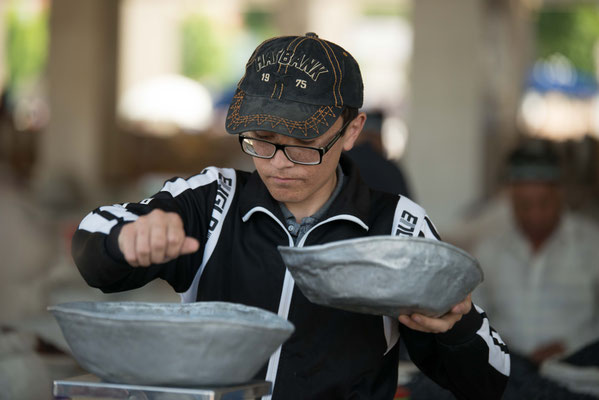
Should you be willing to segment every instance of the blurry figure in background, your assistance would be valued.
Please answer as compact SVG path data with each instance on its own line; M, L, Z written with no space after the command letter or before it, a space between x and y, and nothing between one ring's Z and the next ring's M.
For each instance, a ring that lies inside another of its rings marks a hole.
M398 165L385 157L385 151L382 139L382 127L384 116L380 110L367 113L367 118L362 132L354 146L347 154L358 166L361 176L368 185L375 189L386 192L411 197L407 183L403 173Z
M13 170L4 164L0 162L0 229L0 252L2 256L0 260L0 325L6 325L9 321L13 321L44 313L47 303L48 288L46 279L53 261L53 257L57 243L52 234L53 230L45 221L35 203L18 186L19 182L14 175Z
M9 156L9 150L11 147L11 135L14 129L12 118L12 114L11 107L9 103L9 96L8 89L2 89L0 96L0 162L5 162Z
M475 298L493 319L511 349L537 364L555 356L572 352L599 337L599 228L587 220L564 209L560 162L550 143L545 141L532 140L523 143L508 158L507 184L513 218L479 241L473 252L480 262L485 274L485 281L474 293Z
M53 398L51 394L52 382L47 366L42 358L35 350L40 346L38 341L33 334L15 331L10 328L0 326L0 400L49 400Z
M22 321L45 312L48 290L47 280L55 243L47 226L43 224L30 200L24 196L11 169L0 161L0 240L0 316L0 400L43 400L51 398L51 377L42 357L37 351L40 343L38 337L20 326Z

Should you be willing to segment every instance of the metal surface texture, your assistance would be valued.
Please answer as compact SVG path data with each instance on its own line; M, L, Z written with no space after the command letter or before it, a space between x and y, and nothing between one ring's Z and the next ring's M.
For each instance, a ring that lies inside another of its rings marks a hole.
M250 381L271 355L295 330L290 322L269 311L237 304L220 302L204 302L185 304L171 303L117 302L72 302L49 307L56 318L75 358L83 368L108 382L131 384L185 387L196 387L208 385L230 385Z
M229 400L256 399L271 393L272 387L271 382L263 381L252 381L237 385L199 388L181 388L119 384L102 382L95 376L90 374L64 380L58 380L53 382L53 394L56 399L87 398L125 400Z
M448 243L422 238L410 238L391 236L373 236L364 238L352 239L301 248L278 246L279 251L286 265L303 294L311 301L318 304L356 312L397 317L401 314L421 313L428 316L440 316L466 297L483 279L483 273L477 261L466 252Z

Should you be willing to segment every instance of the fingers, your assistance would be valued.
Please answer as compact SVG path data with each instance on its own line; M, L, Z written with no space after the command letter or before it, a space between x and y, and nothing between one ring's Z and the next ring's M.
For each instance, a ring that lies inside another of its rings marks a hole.
M452 328L455 323L461 319L462 315L460 314L449 313L437 318L429 317L417 313L410 315L403 315L399 317L399 321L411 329L431 333L442 333L447 331Z
M471 306L472 308L471 294L467 294L469 295L461 302L452 307L451 312L464 315L470 312Z
M119 246L127 262L134 267L141 266L146 267L150 265L164 263L184 254L191 254L199 249L199 243L196 238L186 237L183 224L179 215L175 213L167 213L160 210L155 210L150 213L139 218L134 222L124 225L120 232L118 240Z
M131 224L127 224L123 226L123 227L119 235L118 241L120 249L124 256L126 261L132 266L136 267L140 265L137 260L136 245L136 237L134 229L131 229Z
M419 324L418 317L415 313L411 315L400 315L398 318L399 322L411 329L413 330L424 331L422 326Z
M150 229L149 243L150 243L149 247L150 263L153 264L158 264L166 261L167 241L167 230L169 230L168 226L160 226L152 226Z
M400 315L398 319L401 323L411 329L424 332L433 333L441 333L446 332L452 328L462 317L464 315L470 312L472 305L470 293L463 301L457 304L447 313L439 317L428 317L424 315L416 313L409 315Z
M199 242L197 239L190 237L185 237L185 239L181 248L180 254L190 254L196 252L199 248Z
M135 248L137 259L138 264L141 266L146 266L150 265L150 233L147 224L141 223L143 224L139 224L136 234L136 244ZM143 219L142 222L146 222Z
M170 260L176 258L180 253L181 248L185 238L185 233L182 225L176 224L171 224L167 227L166 236L166 242L165 257Z

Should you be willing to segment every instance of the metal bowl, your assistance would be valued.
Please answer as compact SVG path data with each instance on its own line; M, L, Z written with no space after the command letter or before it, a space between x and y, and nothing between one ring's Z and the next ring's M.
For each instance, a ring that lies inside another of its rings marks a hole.
M429 239L388 236L373 236L299 248L279 246L279 251L286 265L303 294L311 301L318 304L356 312L397 317L401 314L410 314L416 312L429 316L439 316L450 310L452 306L463 300L483 279L483 273L477 261L464 251L450 244Z
M272 354L291 334L295 328L290 322L268 311L238 304L219 302L204 302L185 304L169 303L119 302L71 302L48 307L57 320L75 358L83 368L109 382L131 384L191 387L238 384L251 380Z

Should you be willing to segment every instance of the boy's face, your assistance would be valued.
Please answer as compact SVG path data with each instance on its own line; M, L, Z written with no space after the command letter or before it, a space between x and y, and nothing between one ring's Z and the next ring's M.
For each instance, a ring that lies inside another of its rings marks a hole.
M357 118L348 125L345 132L323 157L320 165L304 165L296 164L288 160L282 151L277 151L273 158L269 159L253 158L256 169L271 195L278 201L283 202L292 213L299 219L314 214L326 201L336 186L336 170L342 150L350 150L359 133L365 119L361 113ZM326 133L315 139L306 141L267 131L259 131L254 134L258 137L276 143L320 147L327 145L343 125L343 119L339 118Z

